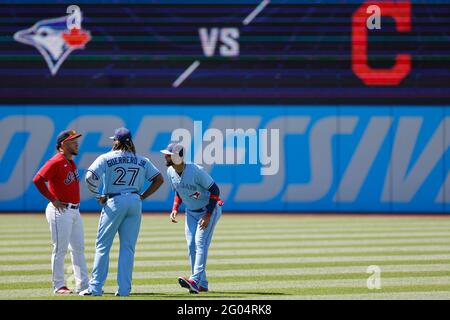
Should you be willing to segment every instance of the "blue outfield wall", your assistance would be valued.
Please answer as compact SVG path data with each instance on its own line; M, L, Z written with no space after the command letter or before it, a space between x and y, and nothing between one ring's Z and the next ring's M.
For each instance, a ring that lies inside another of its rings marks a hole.
M159 150L164 148L172 137L172 133L190 132L189 153L195 161L201 161L221 188L226 211L335 212L413 212L436 213L450 212L450 162L448 148L450 141L450 110L446 107L326 106L210 106L195 107L183 106L82 106L3 106L0 111L0 211L44 211L47 201L40 195L31 181L35 173L55 152L55 140L58 133L67 128L73 128L81 132L80 151L76 159L80 175L84 177L86 169L99 154L110 150L112 141L108 139L116 127L125 126L132 130L138 152L149 157L161 171L165 171L164 160ZM142 204L145 211L170 211L173 195L166 182L162 188ZM82 211L100 211L99 207L82 182ZM234 140L226 130L240 128L254 134L243 143ZM231 160L235 151L244 152L239 164L220 164ZM215 156L216 165L207 163L208 154ZM264 141L270 146L270 153L265 152ZM214 140L207 137L214 133ZM278 130L278 135L270 129Z

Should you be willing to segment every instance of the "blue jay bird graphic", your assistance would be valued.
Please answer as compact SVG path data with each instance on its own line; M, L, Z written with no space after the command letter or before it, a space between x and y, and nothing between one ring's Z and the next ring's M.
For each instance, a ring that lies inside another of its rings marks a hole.
M83 49L85 44L91 39L89 32L75 28L70 30L67 29L67 16L63 17L43 20L38 22L30 28L16 32L13 37L17 41L25 44L34 46L41 54L44 58L53 76L57 73L61 65L70 54L73 51L77 49Z

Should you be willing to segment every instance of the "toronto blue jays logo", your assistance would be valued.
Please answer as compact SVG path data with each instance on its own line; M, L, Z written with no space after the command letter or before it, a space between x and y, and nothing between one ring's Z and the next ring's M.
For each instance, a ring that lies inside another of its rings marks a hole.
M57 18L42 20L33 25L31 28L19 31L14 34L14 39L19 42L34 46L41 54L44 58L53 76L57 73L62 64L73 51L79 49L83 49L87 42L91 41L91 36L89 32L81 28L82 16L80 8L76 5L72 5L67 8L67 16Z
M190 197L196 200L198 200L201 194L201 193L197 191L197 192L194 193L189 196Z

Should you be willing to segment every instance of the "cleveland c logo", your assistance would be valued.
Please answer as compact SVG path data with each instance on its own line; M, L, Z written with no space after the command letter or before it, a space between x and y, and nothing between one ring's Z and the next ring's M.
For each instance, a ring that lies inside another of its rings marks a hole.
M74 181L78 180L79 178L78 171L75 171L75 173L71 171L70 171L67 176L65 180L64 179L64 184L67 185L68 185Z

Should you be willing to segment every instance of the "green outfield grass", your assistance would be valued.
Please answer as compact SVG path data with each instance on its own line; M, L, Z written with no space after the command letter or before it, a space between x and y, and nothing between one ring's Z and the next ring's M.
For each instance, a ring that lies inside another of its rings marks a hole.
M176 224L170 223L167 215L144 215L136 253L132 296L125 298L115 298L118 249L118 236L115 241L111 254L110 270L103 297L54 296L51 289L50 257L52 248L48 226L43 214L31 215L0 215L0 299L259 299L450 299L450 217L405 216L401 217L376 216L244 215L223 215L217 226L210 251L207 270L210 283L210 293L191 295L177 284L177 276L189 276L190 271L184 235L184 217L180 215L180 222ZM98 215L84 215L84 221L88 267L92 267ZM367 289L367 268L370 264L381 268L381 289ZM70 268L70 254L66 259L68 286L72 288L73 284Z

